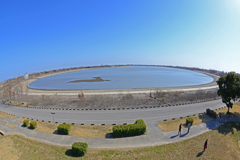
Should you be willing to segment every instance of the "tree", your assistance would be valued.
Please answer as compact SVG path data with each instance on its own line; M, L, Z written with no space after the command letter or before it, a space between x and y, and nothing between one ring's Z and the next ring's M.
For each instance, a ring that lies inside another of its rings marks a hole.
M235 74L236 73L230 72L225 76L221 76L217 82L218 86L219 86L218 95L222 97L222 102L225 103L228 108L228 112L226 113L229 113L229 108L232 108L233 104L233 102L237 101L240 97L240 76Z

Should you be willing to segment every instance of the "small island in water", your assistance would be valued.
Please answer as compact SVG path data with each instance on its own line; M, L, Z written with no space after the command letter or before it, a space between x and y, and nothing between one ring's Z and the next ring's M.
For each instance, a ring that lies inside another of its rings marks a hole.
M81 80L70 81L67 83L71 83L84 82L98 82L109 81L111 80L104 80L100 77L92 77L95 79Z

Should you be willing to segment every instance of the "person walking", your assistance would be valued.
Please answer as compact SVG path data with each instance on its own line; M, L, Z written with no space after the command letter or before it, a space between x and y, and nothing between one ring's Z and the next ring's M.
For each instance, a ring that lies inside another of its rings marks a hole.
M204 152L206 148L207 150L208 140L209 139L207 139L204 144L204 148L203 150Z
M181 133L182 123L179 125L179 129L178 136L180 134L181 137Z
M187 133L189 133L191 125L191 123L188 123L188 129Z
M221 124L221 113L219 113L219 121Z

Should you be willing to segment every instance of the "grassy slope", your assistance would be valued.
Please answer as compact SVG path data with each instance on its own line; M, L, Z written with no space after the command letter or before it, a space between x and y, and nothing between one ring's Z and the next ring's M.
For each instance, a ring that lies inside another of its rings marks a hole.
M228 109L229 108L225 107L222 109L216 110L217 115L218 114L221 113L222 115L222 117L235 117L240 118L240 114L239 116L240 112L240 102L238 102L234 104L232 108L230 108L229 112L234 113L230 115L228 115L226 114L228 110Z
M85 137L92 138L104 138L111 133L112 133L112 130L113 126L109 125L102 126L98 125L73 125L71 126L71 130L69 134L69 135L75 137L82 137L87 138ZM57 134L57 128L59 124L53 123L44 122L38 121L37 124L37 128L34 130L46 133L55 134ZM18 120L22 122L23 122L24 118L19 118ZM31 121L30 119L29 121Z
M240 151L238 145L240 134L240 127L238 123L228 123L212 131L207 132L199 136L183 141L166 145L154 147L150 147L135 149L104 150L88 150L87 154L82 159L226 159L231 160L240 159ZM0 139L1 144L0 147L0 158L5 159L17 159L17 158L26 160L31 159L79 159L71 156L71 148L52 145L32 140L19 135L9 135L7 136L1 136ZM202 152L204 141L207 139L209 139L208 149L203 153Z
M15 116L10 115L6 113L0 111L0 119L9 117L9 118L13 119L11 118L15 118Z
M187 127L185 123L186 123L186 118L181 118L183 119L178 119L166 121L160 121L158 122L158 126L160 127L163 132L173 131L174 130L178 130L179 124L181 123L183 124L183 128L185 128ZM240 118L240 102L238 102L234 104L232 109L230 109L230 113L231 112L234 114L228 115L226 115L226 113L228 109L229 108L225 107L222 109L221 109L214 111L218 114L221 113L222 115L222 117L235 117ZM213 120L213 118L205 114L199 114L201 115L191 116L194 120L194 121L193 125L197 125L203 123L205 123L209 121ZM234 113L235 111L237 113Z
M186 120L186 118L181 118L183 119L179 119L164 121L159 121L158 124L159 128L164 132L172 131L174 130L178 130L178 128L181 122L183 124L183 128L186 128L187 126L186 124L185 126ZM194 120L194 121L193 125L197 125L203 123L205 123L214 119L209 116L205 114L200 114L202 115L191 116Z

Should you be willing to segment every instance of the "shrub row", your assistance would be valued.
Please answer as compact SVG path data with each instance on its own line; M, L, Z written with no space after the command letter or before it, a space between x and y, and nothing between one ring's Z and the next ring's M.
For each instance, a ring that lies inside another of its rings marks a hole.
M77 156L84 156L86 153L88 149L88 144L83 142L75 142L74 144L73 142L72 149L72 153Z
M25 119L23 122L24 127L27 127L29 123L29 120Z
M217 117L217 115L215 111L208 108L207 110L206 108L206 114L214 118L215 120Z
M187 126L189 122L190 123L192 127L194 120L192 117L188 117L186 120L186 124Z
M69 124L60 124L58 127L58 133L61 134L68 135L71 129L71 125ZM31 121L30 123L30 127L31 129L35 129L37 126L37 122L35 121ZM28 127L29 123L29 120L25 119L23 122L23 126L26 127Z
M69 124L60 124L58 127L58 133L61 134L68 135L71 129L71 125Z
M31 121L30 123L30 127L31 129L35 129L37 126L37 122L35 121ZM23 126L26 127L28 127L29 123L29 120L25 119L23 122Z
M118 125L113 127L113 136L116 137L123 137L130 136L141 135L145 133L146 131L146 126L145 122L141 119L137 120L136 121L134 124L124 125Z

